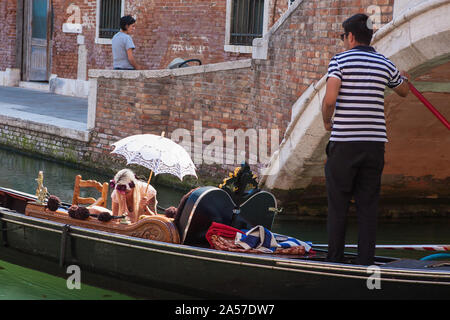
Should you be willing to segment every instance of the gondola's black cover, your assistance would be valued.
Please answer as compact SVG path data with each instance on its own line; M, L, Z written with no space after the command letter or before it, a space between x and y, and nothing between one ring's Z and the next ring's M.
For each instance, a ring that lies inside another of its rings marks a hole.
M183 244L203 246L208 244L205 236L212 222L216 222L232 226L238 229L249 229L256 225L262 225L270 230L272 226L276 204L276 199L271 193L264 191L260 191L252 195L238 208L227 192L221 189L214 187L208 186L196 189L188 198L177 220L177 226L180 233L180 239Z

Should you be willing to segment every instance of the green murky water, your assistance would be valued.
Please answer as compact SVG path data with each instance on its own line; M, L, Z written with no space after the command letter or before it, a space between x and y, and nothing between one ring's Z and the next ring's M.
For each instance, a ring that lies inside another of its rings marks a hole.
M44 183L51 194L56 194L62 201L71 202L72 198L74 181L77 174L81 174L84 179L94 179L98 181L108 181L112 178L94 172L81 170L53 162L22 155L11 151L0 149L0 186L34 194L36 187L36 178L40 170L44 172ZM27 269L0 261L0 299L123 299L127 296L86 285L82 290L68 290L66 286L66 279ZM406 219L399 221L379 221L377 239L377 244L450 244L450 219L435 221L421 221L417 219ZM315 243L327 243L326 221L309 222L301 221L286 221L275 219L272 231ZM162 207L177 206L183 194L179 191L156 185L159 203ZM405 251L377 250L377 255L392 256L418 259L428 254L421 251ZM347 243L357 243L357 222L349 221L347 231ZM81 196L90 196L86 193Z
M73 282L69 280L69 288L67 285L67 280L63 278L58 277L16 265L0 260L0 299L5 300L85 300L127 300L132 298L125 295L111 291L90 286L81 282L79 289L72 287Z

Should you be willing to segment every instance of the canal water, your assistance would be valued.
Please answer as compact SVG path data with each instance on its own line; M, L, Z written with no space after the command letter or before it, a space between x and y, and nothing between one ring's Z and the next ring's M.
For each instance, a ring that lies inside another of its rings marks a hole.
M49 193L56 195L63 201L71 203L72 199L75 176L81 174L83 179L92 179L103 182L109 181L112 177L62 164L21 154L0 148L0 186L34 194L37 185L35 180L39 171L44 171L44 184L48 189ZM82 294L67 291L65 284L66 279L59 278L15 265L0 260L0 299L43 299L47 298L62 299L78 298L111 299L128 297L111 291L106 291L93 287L86 287ZM429 220L411 219L405 219L392 221L380 221L378 227L377 244L450 244L450 219ZM300 221L284 220L280 217L275 219L272 231L315 243L327 243L326 221ZM164 186L156 185L159 205L163 207L177 206L184 192ZM419 259L428 254L420 251L405 251L377 250L377 255ZM346 243L357 243L357 225L356 221L349 220L346 239ZM99 196L96 194L91 194L84 192L81 196ZM43 294L41 288L47 288L49 293ZM36 288L35 292L29 288ZM109 198L108 205L112 204Z
M112 291L94 287L80 282L79 289L74 288L74 284L69 278L69 287L66 279L41 272L28 268L26 268L0 260L0 300L63 300L126 300L131 299L129 296Z

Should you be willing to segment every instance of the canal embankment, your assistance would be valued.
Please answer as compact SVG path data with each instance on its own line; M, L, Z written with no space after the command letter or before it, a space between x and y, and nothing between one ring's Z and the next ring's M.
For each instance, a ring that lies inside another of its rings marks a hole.
M0 87L0 144L4 146L21 152L70 163L89 165L85 161L88 150L90 135L86 125L87 117L87 99L68 97L34 90L12 87Z

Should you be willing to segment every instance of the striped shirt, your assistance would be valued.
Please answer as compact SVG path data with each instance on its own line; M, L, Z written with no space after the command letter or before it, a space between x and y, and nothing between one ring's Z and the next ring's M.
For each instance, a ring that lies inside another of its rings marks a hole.
M394 88L400 85L403 81L399 71L391 61L382 55L376 52L374 48L369 46L358 46L352 49L336 55L330 60L327 78L334 77L341 80L341 87L337 98L332 130L330 141L370 141L387 142L386 128L384 112L384 92L386 87Z

